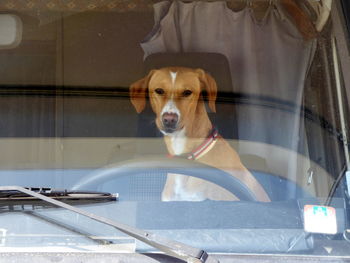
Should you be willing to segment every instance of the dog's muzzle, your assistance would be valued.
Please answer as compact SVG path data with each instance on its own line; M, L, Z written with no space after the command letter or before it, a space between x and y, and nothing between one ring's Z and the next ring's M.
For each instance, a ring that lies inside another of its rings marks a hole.
M167 112L162 115L162 122L165 132L170 133L174 132L176 130L178 122L178 115L175 113L169 113Z

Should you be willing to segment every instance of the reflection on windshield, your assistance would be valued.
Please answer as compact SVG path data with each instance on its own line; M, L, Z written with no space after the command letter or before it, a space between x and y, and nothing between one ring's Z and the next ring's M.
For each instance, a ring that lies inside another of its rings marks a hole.
M0 6L0 75L0 169L1 185L119 193L119 201L105 204L75 203L91 212L134 227L150 230L159 235L211 252L331 254L337 252L337 241L347 246L348 187L346 181L349 159L347 140L348 106L347 78L341 41L346 28L337 22L343 15L342 10L330 0L310 1L283 0L279 1L146 1L142 0L114 1L33 1L25 4L21 1L4 1ZM72 215L61 221L69 213L53 207L30 207L30 199L28 207L3 205L1 209L4 222L0 230L1 251L15 249L30 251L29 247L67 246L72 235L79 246L95 252L91 236L113 246L121 234L114 229ZM154 251L154 249L136 242L136 251ZM333 252L321 249L327 243ZM27 237L42 237L32 242Z

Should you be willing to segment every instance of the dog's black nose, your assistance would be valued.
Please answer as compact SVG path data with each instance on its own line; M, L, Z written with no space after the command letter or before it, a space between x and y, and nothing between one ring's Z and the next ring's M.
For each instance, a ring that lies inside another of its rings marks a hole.
M168 130L174 130L176 127L178 120L178 115L175 113L164 113L162 116L162 121L165 129Z

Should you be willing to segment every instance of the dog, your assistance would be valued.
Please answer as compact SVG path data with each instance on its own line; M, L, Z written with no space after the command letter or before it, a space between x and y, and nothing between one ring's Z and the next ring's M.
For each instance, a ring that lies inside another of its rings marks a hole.
M266 202L271 201L264 189L241 162L237 152L218 133L213 127L206 110L203 91L207 94L208 105L211 111L216 112L215 104L217 93L217 84L213 77L201 69L196 69L181 67L168 67L159 69L151 70L148 75L132 84L130 88L130 99L137 112L141 113L145 108L147 94L152 108L156 116L155 122L158 129L163 133L167 149L171 156L179 156L185 154L187 158L212 166L225 171L237 178L256 194L257 200ZM238 200L236 196L223 188L201 179L177 174L168 174L162 194L162 201L200 201L208 199L213 200Z

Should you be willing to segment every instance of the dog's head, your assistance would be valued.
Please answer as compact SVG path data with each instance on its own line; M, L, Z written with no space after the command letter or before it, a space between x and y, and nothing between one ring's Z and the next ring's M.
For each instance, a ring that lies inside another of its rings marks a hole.
M217 91L217 86L215 80L208 74L201 69L179 68L164 68L150 71L148 75L142 79L132 84L130 88L130 93L131 101L138 113L142 112L146 104L146 95L148 94L152 108L156 115L156 124L160 131L165 134L169 134L182 129L195 121L197 108L203 99L202 91L206 91L209 108L215 113L215 103Z

